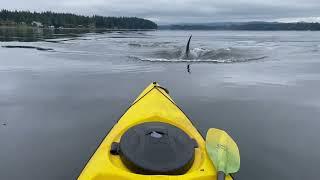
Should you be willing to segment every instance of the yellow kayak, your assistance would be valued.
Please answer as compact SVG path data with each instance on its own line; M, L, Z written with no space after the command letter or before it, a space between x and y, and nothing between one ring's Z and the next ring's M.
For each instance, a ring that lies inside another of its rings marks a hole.
M203 138L188 118L175 103L169 95L167 90L156 83L152 83L141 93L131 106L114 126L102 142L81 173L77 180L129 180L133 179L146 180L208 180L217 179L217 172L208 155L205 148L205 142ZM231 177L227 175L226 179L231 180Z

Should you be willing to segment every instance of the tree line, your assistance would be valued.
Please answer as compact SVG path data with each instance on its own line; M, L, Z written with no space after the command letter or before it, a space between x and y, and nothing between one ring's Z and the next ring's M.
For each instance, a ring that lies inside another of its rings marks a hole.
M82 27L87 28L97 28L120 29L157 29L157 24L149 20L144 19L135 17L107 17L95 15L93 16L87 16L77 15L69 13L57 13L48 11L46 12L42 12L18 11L0 10L0 25L26 25L30 26L35 25L39 25L40 22L42 26L47 27L51 27L53 26L57 28L59 27L68 28L78 28Z
M247 30L266 31L273 31L288 30L303 31L307 30L314 31L319 31L320 29L320 23L311 23L303 22L289 23L267 22L250 22L246 23L240 23L230 24L230 23L215 25L200 24L190 25L170 25L162 26L158 27L161 29L182 30Z

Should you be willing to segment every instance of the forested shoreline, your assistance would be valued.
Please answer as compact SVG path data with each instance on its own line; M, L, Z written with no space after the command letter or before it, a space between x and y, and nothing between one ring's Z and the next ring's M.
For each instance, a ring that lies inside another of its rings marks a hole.
M320 23L297 22L293 23L268 22L245 22L243 23L223 23L201 24L183 24L171 25L159 26L159 29L174 30L234 30L265 31L292 31L290 30L297 31L319 31L320 29Z
M2 10L0 12L0 26L14 26L27 27L50 28L95 28L118 29L157 29L157 24L149 20L144 19L135 17L107 17L95 15L93 16L89 16L77 15L69 13L57 13L48 11L46 12L15 11L14 11Z

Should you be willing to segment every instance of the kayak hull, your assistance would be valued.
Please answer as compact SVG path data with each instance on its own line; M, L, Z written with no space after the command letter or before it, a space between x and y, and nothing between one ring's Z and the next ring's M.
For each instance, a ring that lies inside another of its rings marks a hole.
M115 125L104 139L79 176L77 180L105 180L110 179L129 180L133 179L150 180L211 180L217 178L217 173L205 149L205 142L203 138L188 118L175 103L164 88L160 87L157 83L152 83L142 92L125 113ZM109 153L112 142L119 142L123 134L131 127L146 122L161 122L170 124L181 129L197 142L198 146L195 150L195 156L193 164L189 170L185 174L179 175L148 175L136 174L130 171L121 161L120 157ZM231 176L227 176L226 179L231 180Z

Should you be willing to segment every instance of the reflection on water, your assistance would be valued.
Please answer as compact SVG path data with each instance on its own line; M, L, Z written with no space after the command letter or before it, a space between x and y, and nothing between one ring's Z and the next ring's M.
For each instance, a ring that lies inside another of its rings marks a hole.
M131 36L133 37L128 36L128 34L132 34L132 32L137 35L141 35L140 38L146 38L146 34L142 31L138 31L132 30L133 31L124 30L119 31L117 30L95 29L84 29L86 28L80 29L49 29L35 28L27 27L23 28L7 27L0 27L0 41L7 42L14 41L29 42L44 41L56 43L57 42L61 42L65 40L53 40L56 39L65 38L74 39L77 37L81 37L83 34L94 33L92 34L109 33L117 32L117 35L111 36L107 38L136 38L136 36Z
M187 71L190 75L191 74L191 70L190 65L189 63L187 66Z
M7 27L8 28L2 27L0 27L0 41L14 41L29 42L42 41L48 39L62 38L67 37L69 38L74 37L78 37L82 34L87 33L98 33L102 31L102 30L79 29L49 29L33 28L27 27L29 28L17 28L11 27L13 28Z

